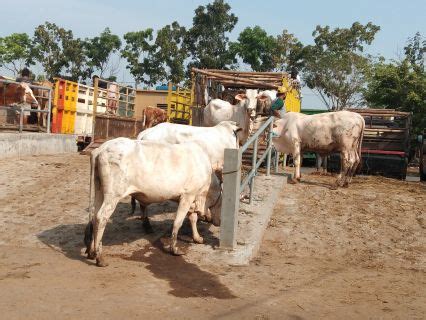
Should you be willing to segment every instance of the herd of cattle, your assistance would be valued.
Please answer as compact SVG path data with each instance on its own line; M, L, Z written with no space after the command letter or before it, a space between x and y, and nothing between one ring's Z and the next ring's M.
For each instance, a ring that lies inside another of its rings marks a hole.
M132 196L132 213L135 209L136 199L140 204L143 222L147 230L151 229L145 207L151 204L171 200L179 202L171 236L170 253L177 255L181 254L177 246L177 235L185 217L188 216L192 229L194 242L202 244L203 240L197 230L197 219L201 218L219 226L222 200L222 172L224 161L224 148L237 148L246 141L254 127L257 105L263 94L249 88L245 93L236 95L237 104L218 99L211 100L204 110L203 127L198 127L164 122L142 131L135 140L120 138L108 141L92 152L91 159L90 217L85 234L86 252L91 259L95 258L98 266L107 266L102 253L102 239L106 224L119 201L127 196ZM356 113L344 111L314 115L306 115L290 112L282 118L275 121L273 131L273 145L277 151L293 155L295 166L295 183L300 179L300 159L302 151L310 151L325 155L335 152L340 152L342 161L342 170L336 182L336 186L348 186L360 162L360 151L365 124L363 117Z
M135 140L119 138L108 141L91 153L90 206L90 219L85 231L85 242L89 258L96 259L98 267L107 265L102 255L101 242L106 224L120 200L127 196L132 196L132 213L135 209L136 199L140 204L144 228L152 230L145 208L151 204L171 200L179 202L177 213L174 221L171 239L170 252L176 255L181 253L177 246L177 235L185 217L188 216L191 224L194 242L202 244L203 240L197 230L197 219L201 218L219 226L222 198L222 172L224 161L224 148L237 148L246 142L250 133L267 118L255 118L259 114L267 114L276 91L271 90L260 92L253 89L248 90L235 96L236 105L220 99L212 99L204 110L202 127L198 127L164 122L168 119L164 111L155 107L149 107L144 110L143 123L144 129ZM339 151L341 158L341 171L336 181L336 186L348 186L360 163L361 147L365 124L363 117L357 113L344 111L312 115L290 112L274 122L272 143L276 151L293 155L295 167L294 183L300 180L301 156L303 152L314 152L323 156ZM26 104L39 109L39 105L31 89L26 82L8 85L7 93L0 85L0 95L3 99L2 105Z

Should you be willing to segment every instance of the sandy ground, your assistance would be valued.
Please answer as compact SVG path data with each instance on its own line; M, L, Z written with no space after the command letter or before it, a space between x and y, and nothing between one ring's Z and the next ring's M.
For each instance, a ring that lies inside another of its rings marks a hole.
M87 218L89 167L87 157L78 155L32 157L19 160L0 160L0 313L2 319L71 319L82 318L103 319L193 319L197 318L214 319L422 319L426 318L426 185L415 182L404 182L377 177L356 177L350 189L329 190L334 178L330 176L304 175L300 184L287 186L282 192L267 230L259 255L249 266L241 267L211 264L208 257L191 254L181 257L174 257L164 253L162 247L173 218L173 205L156 206L152 209L154 234L146 235L137 216L130 218L128 199L120 204L107 228L104 240L104 250L110 263L108 268L97 268L82 255L83 231ZM200 223L201 234L207 236L205 245L217 246L216 229ZM183 228L179 243L190 252L192 245L187 228ZM169 213L154 214L163 210Z

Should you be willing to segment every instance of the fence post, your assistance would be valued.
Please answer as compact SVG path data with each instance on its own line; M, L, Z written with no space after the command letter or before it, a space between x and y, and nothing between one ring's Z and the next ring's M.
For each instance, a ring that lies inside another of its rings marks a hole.
M22 105L20 107L20 119L19 128L19 132L22 133L23 129L23 119L24 113L23 109L24 109Z
M256 170L257 161L258 143L258 138L256 138L254 144L252 162L252 170L255 170L254 175L251 180L250 182L249 189L249 204L252 204L253 196L254 185L255 179L257 173Z
M273 131L272 133L273 127L273 120L270 125L269 131L268 134L268 142L267 147L269 151L268 150L267 161L267 166L266 175L269 176L270 174L271 163L272 149L272 139Z
M220 238L220 247L224 249L234 249L236 245L236 235L238 223L238 218L240 195L241 164L241 154L239 149L225 149L224 153L223 186L221 215Z
M52 107L51 109L52 97L52 89L49 89L48 106L47 124L47 133L51 133L50 122L51 124L51 115Z

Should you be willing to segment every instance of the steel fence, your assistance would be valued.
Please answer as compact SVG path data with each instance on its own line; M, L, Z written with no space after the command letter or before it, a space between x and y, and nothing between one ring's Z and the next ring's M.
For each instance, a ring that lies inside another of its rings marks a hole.
M253 192L256 175L260 166L266 159L266 175L270 175L272 152L272 132L274 117L270 117L242 147L238 149L225 149L225 156L223 172L223 193L221 213L220 248L234 249L236 245L236 237L238 222L238 217L240 196L248 184L249 188L249 204L253 199ZM241 182L242 154L246 152L251 145L253 145L253 151L250 170ZM263 135L267 135L267 148L259 158L258 153L259 140Z

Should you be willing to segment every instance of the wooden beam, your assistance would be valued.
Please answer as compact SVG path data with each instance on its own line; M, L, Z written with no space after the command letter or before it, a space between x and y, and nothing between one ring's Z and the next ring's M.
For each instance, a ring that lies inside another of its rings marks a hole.
M246 84L257 85L260 87L258 88L264 88L277 89L276 85L258 81L247 79L240 78L238 77L221 74L216 73L199 69L195 68L191 69L197 73L212 77L214 77L218 79L230 80L236 83Z

